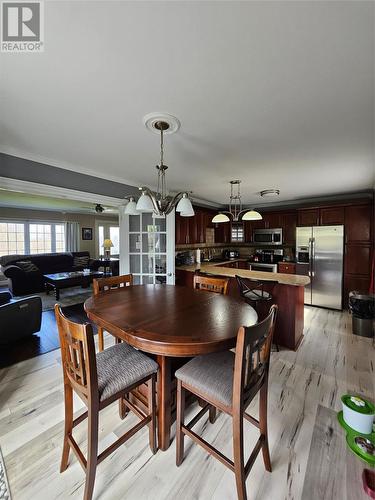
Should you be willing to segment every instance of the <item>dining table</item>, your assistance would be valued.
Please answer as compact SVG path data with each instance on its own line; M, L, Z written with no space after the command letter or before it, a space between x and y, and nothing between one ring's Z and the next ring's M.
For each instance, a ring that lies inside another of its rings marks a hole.
M161 285L141 285L129 286L107 291L87 299L84 306L87 315L90 320L117 338L146 353L154 355L159 367L157 382L158 447L164 451L168 449L171 439L173 384L174 375L171 361L175 358L189 358L200 355L226 350L235 347L237 333L240 326L252 326L258 321L256 310L242 300L225 295L173 285L159 284Z

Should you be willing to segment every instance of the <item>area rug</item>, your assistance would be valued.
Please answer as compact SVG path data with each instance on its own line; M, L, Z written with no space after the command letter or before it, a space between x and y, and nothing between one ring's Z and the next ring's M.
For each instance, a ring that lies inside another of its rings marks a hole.
M56 303L60 303L61 307L66 307L82 303L93 294L91 287L83 289L80 285L76 287L72 287L60 290L60 297L58 301L57 301L53 292L50 292L48 296L45 292L30 294L31 295L20 296L14 297L18 299L27 298L33 296L39 296L42 301L42 310L44 311L53 310Z
M1 452L1 448L0 450L0 500L11 500L11 497L9 485L7 479L5 467L3 459Z

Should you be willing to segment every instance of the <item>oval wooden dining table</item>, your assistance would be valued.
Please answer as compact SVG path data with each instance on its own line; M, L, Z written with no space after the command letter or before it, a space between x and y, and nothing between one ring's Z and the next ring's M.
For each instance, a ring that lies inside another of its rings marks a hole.
M104 292L86 300L84 307L89 319L116 337L141 350L155 355L159 366L157 387L158 415L158 439L160 449L165 450L170 446L172 374L171 369L171 357L189 357L229 349L235 346L237 331L240 326L251 326L257 322L257 313L253 308L241 300L228 296L192 289L187 287L168 285L137 285Z

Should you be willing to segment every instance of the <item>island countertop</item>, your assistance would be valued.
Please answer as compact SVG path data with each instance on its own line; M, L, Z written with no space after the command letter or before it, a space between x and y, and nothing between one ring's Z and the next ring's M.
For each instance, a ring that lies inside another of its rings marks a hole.
M244 278L255 279L265 281L269 280L278 282L280 284L292 286L305 286L310 283L310 278L307 276L300 275L279 273L256 271L226 267L222 266L228 263L246 261L249 259L233 259L217 263L207 262L203 262L199 264L184 265L176 267L176 270L195 272L199 271L203 273L233 278L237 275Z

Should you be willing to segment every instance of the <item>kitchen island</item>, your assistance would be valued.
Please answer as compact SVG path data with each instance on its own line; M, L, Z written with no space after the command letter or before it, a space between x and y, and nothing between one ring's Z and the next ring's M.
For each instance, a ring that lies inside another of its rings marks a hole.
M259 306L258 312L261 320L272 303L278 304L279 310L274 337L275 344L293 350L297 349L303 337L304 321L304 286L310 282L309 277L300 275L266 272L247 270L247 259L233 259L220 262L204 262L200 264L187 265L176 267L176 285L180 285L192 287L194 274L198 273L229 278L228 294L234 296L240 296L235 275L245 278L260 280L265 283L264 290L272 292L273 302L266 302ZM271 284L267 287L267 281L276 282Z

